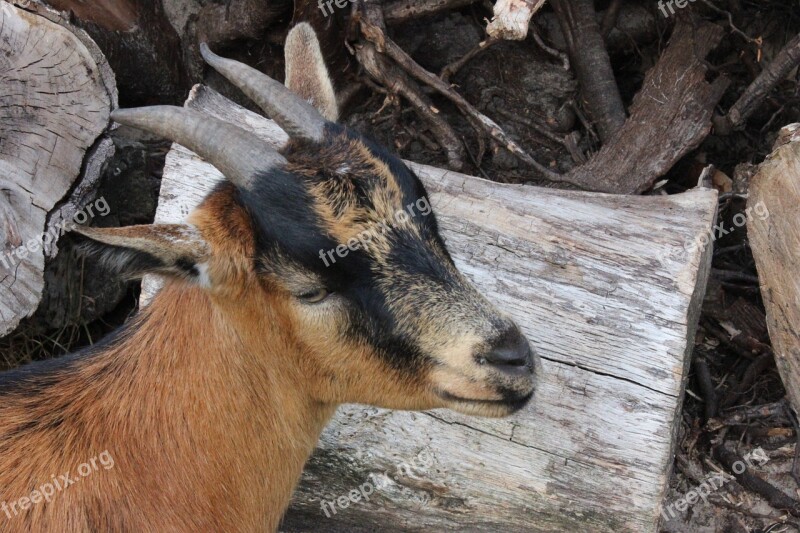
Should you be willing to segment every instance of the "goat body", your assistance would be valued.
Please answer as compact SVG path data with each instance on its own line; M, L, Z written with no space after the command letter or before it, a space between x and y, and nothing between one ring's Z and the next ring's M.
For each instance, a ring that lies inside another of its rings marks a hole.
M523 407L533 394L535 357L517 325L483 298L455 267L441 237L423 185L401 160L358 134L331 122L339 113L314 31L299 23L286 38L289 89L244 65L218 57L202 46L205 59L261 105L291 136L280 153L239 127L181 108L159 107L113 112L117 121L156 132L187 146L217 166L227 177L182 224L78 230L89 252L96 253L108 266L128 275L159 274L169 281L152 303L112 338L81 353L31 365L0 375L0 531L275 531L323 427L340 403L361 403L396 409L451 408L470 415L505 416ZM336 260L325 250L349 250ZM390 229L372 235L374 226Z

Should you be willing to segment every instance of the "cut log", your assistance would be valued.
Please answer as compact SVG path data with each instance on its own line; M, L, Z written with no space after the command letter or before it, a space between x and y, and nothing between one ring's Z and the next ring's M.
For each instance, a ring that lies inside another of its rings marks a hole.
M167 19L161 0L94 0L90 2L83 0L45 0L47 4L58 10L71 13L72 22L86 31L99 46L117 75L117 82L126 99L126 106L170 103L179 104L190 84L184 67L179 37Z
M45 256L51 257L55 254L57 237L64 232L62 225L89 201L100 174L101 163L113 152L113 145L102 136L108 125L110 111L116 104L116 90L113 75L98 49L81 30L67 27L0 1L0 149L0 215L3 230L0 237L0 337L14 329L21 319L34 313L42 296Z
M710 247L686 247L687 254L672 253L710 231L716 210L716 191L701 189L675 196L627 197L500 184L427 166L409 163L427 186L444 237L458 267L490 298L517 320L544 361L543 377L534 403L508 420L471 418L447 411L399 412L360 406L343 406L325 432L305 472L283 526L283 531L655 531L670 471L677 420L680 416L684 382L711 257ZM219 172L182 146L174 145L167 158L156 221L165 223L183 220L220 178ZM236 106L208 88L196 86L186 105L252 130L276 147L287 138L273 122ZM156 289L149 279L142 296L150 298Z
M748 202L748 235L759 276L761 292L766 309L768 329L778 369L783 380L789 398L796 412L800 414L800 124L793 124L782 129L774 150L760 166L756 175L752 178Z

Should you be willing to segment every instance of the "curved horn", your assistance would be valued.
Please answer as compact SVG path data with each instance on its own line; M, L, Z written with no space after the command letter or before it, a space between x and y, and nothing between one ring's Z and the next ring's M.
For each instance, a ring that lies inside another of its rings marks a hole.
M206 62L240 89L261 108L292 138L300 138L318 141L322 139L326 120L313 106L290 91L287 87L255 69L237 61L220 57L212 52L206 43L202 43L200 47L201 53Z
M112 119L122 124L145 130L178 143L195 152L222 172L226 178L239 187L246 189L250 189L256 176L272 168L282 166L287 162L285 158L257 136L232 124L190 109L172 106L153 106L149 107L115 110L111 115Z

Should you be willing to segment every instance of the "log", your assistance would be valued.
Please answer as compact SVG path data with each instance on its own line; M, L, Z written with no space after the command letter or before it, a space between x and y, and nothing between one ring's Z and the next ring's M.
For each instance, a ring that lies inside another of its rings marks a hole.
M131 107L140 105L172 103L179 104L190 84L183 62L180 38L167 19L161 0L76 0L44 0L53 8L70 13L72 22L86 31L99 46L117 76L116 81L126 99L126 106Z
M46 17L20 9L3 1L0 5L0 168L0 223L0 287L0 336L5 335L36 310L43 293L45 257L52 258L57 252L57 237L64 233L62 225L94 198L103 163L114 151L113 145L103 134L107 127L111 109L116 106L116 88L113 75L99 50L85 33L60 21L56 14L45 11Z
M655 66L647 72L641 89L630 106L630 115L614 137L587 163L576 168L566 176L569 181L589 190L621 194L638 194L651 188L657 179L665 174L684 156L699 146L711 130L713 111L730 83L723 75L710 82L706 56L716 47L723 35L723 28L707 22L679 20L666 48Z
M342 406L324 433L306 469L282 528L286 531L655 531L669 476L688 363L711 258L711 247L688 247L684 255L672 251L710 231L717 206L716 192L702 188L676 196L629 197L501 184L409 162L427 187L444 237L458 267L490 298L517 320L544 361L543 377L534 403L508 420L471 418L447 411L403 412L360 406ZM156 220L164 223L182 220L220 178L219 172L177 143L168 154ZM204 86L195 86L186 105L248 128L276 147L285 142L286 136L273 122L239 107ZM374 492L352 504L350 495L371 486ZM142 290L145 301L158 289L149 279Z
M766 310L768 330L778 369L783 380L787 394L796 412L800 414L800 124L793 124L781 130L774 150L761 165L751 181L747 210L754 215L748 218L748 235L759 276L761 293Z

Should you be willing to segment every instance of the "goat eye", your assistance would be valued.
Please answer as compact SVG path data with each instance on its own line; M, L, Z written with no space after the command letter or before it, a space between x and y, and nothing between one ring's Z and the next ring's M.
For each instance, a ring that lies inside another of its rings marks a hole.
M330 292L325 288L319 288L298 295L299 299L306 303L318 303L324 300L329 296Z

